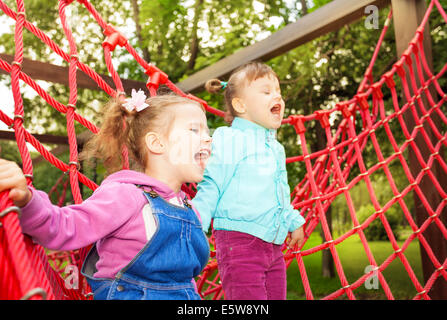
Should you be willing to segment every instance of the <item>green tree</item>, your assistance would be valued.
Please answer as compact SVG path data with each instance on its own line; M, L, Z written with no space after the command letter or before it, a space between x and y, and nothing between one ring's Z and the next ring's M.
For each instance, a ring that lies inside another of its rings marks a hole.
M389 240L388 234L387 234L384 226L380 218L381 217L376 217L368 226L364 231L365 236L368 241L385 241ZM399 238L400 232L400 226L403 214L396 206L391 206L384 214L384 215L391 229L396 240L400 239ZM362 223L366 221L371 215L375 213L374 207L370 204L361 207L357 214L359 218L359 222Z

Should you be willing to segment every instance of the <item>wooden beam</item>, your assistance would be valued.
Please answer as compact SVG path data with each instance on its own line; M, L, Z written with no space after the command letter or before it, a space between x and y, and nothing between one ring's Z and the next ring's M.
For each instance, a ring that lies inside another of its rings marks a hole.
M326 5L300 18L295 22L290 24L263 40L244 48L212 65L201 70L175 85L186 92L193 92L202 88L207 80L214 78L223 78L230 74L236 68L250 61L256 60L267 61L288 51L327 33L337 30L343 26L359 19L363 16L365 7L369 5L374 5L380 8L390 5L390 0L334 0Z
M35 80L43 80L68 86L69 82L68 76L69 74L69 68L24 58L22 65L22 71ZM78 69L77 72L77 88L84 88L94 90L102 90L95 81L94 81L82 71ZM144 82L126 79L121 79L125 91L129 96L132 88L137 89L142 89L143 91L147 91L146 84ZM115 87L113 80L110 76L102 75L100 74L104 81L113 88ZM11 64L14 59L13 56L5 54L0 54L0 58ZM0 73L7 74L9 73L0 68Z
M60 136L45 134L32 134L34 137L42 143L61 144L68 144L68 137L64 136ZM13 131L9 131L1 130L0 133L0 139L5 140L14 140L15 142L15 132Z
M45 134L32 134L38 141L42 143L55 144L68 145L68 137L64 136ZM77 144L80 145L84 144L91 136L93 134L88 130L87 130L77 135ZM0 140L15 140L15 132L13 131L0 130Z
M43 143L54 144L60 145L50 151L54 156L57 156L65 151L69 150L68 141L68 137L64 136L51 135L47 134L32 134L39 142ZM93 134L88 130L87 130L77 135L77 144L80 149L85 143ZM15 135L14 131L0 130L0 140L11 140L15 141ZM32 160L33 166L45 160L43 156L40 155Z
M425 0L392 0L393 16L397 53L399 57L404 53L415 34L416 30L421 22L426 11ZM447 257L447 242L438 226L433 222L422 234L440 263L444 262ZM442 202L443 198L436 189L429 177L425 175L420 182L419 187L430 206L435 211ZM432 215L425 206L415 191L413 193L416 222L419 227ZM447 281L440 275L437 279L428 293L431 299L447 299ZM427 282L436 269L421 243L420 247L422 266L425 283ZM444 191L447 191L447 176L438 161L434 161L430 168L431 173L437 180L440 186L444 187ZM429 29L429 24L427 24L424 33L424 51L428 64L433 71L432 60L431 39ZM421 133L419 133L414 140L422 158L427 162L431 153ZM414 151L410 148L408 154L410 170L414 178L421 172L422 168ZM410 109L402 115L409 132L413 131L416 124L412 113ZM439 141L426 121L423 128L434 146ZM439 214L439 219L447 226L447 206ZM423 105L426 110L431 109L425 91L421 95ZM431 119L437 127L441 128L441 120L432 112ZM435 102L437 99L436 90L430 84L429 91ZM413 96L410 76L407 67L407 80L410 85L410 91ZM419 88L421 82L416 71L414 75ZM418 102L415 109L420 119L421 114ZM413 59L413 70L417 70L415 59ZM439 149L442 159L445 150ZM401 100L406 101L405 94Z

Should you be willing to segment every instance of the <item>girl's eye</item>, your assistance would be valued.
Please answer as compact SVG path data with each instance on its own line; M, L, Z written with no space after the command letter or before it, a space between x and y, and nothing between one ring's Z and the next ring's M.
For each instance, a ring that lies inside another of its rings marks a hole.
M199 129L193 128L192 128L189 130L195 133L199 133Z

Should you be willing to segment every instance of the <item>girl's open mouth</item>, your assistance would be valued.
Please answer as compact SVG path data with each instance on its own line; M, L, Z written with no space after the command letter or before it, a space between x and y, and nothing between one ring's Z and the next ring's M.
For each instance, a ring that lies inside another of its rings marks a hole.
M199 165L202 169L205 169L206 165L211 153L211 150L207 149L202 149L194 155L194 158L195 160Z
M272 113L276 115L280 115L281 111L281 105L279 104L274 105L270 110L271 112Z

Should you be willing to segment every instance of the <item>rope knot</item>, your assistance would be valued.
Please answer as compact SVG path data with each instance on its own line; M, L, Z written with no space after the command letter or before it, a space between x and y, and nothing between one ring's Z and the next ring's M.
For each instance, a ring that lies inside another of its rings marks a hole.
M320 122L321 125L323 129L330 127L330 124L328 114L331 112L329 111L323 110L319 110L315 112L317 118Z
M150 89L151 87L157 90L160 84L164 84L166 83L168 79L168 75L150 63L149 66L144 73L149 76L149 78L146 84L147 88Z
M306 132L306 128L304 124L304 117L302 116L293 115L289 117L290 119L290 123L294 126L297 133L298 134L304 133Z
M388 71L390 72L386 72L382 77L384 78L387 85L390 89L395 87L395 83L393 78L394 74L392 71Z
M338 110L342 112L343 117L347 119L351 117L351 112L346 104L339 104L337 107Z
M355 97L358 105L364 110L368 110L369 108L369 104L368 102L365 94L360 94Z
M112 25L108 24L106 29L104 31L105 36L106 34L106 39L102 44L103 48L104 47L108 46L112 52L116 47L118 45L122 47L126 45L127 41L126 37L114 27Z
M378 83L376 83L371 86L373 90L373 97L378 100L381 100L383 97L383 93L381 89L381 85Z

